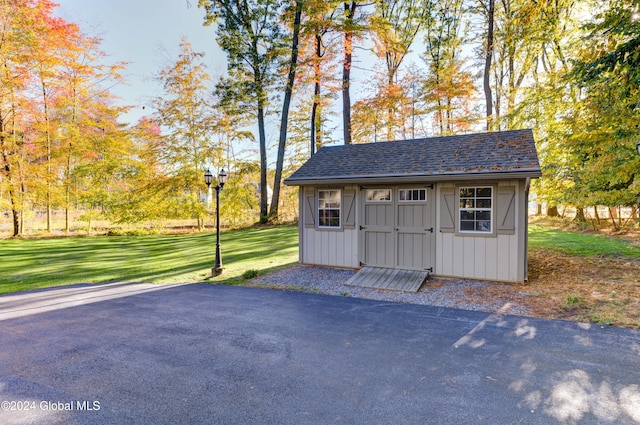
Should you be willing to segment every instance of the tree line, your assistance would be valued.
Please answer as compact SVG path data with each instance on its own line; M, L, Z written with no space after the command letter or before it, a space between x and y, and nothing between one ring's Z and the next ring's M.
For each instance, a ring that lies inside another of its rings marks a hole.
M51 231L51 210L64 210L68 231L71 212L82 211L88 222L100 215L122 223L177 218L197 219L200 226L207 215L203 177L205 169L231 168L232 176L223 193L223 213L234 217L247 211L261 221L278 220L282 208L294 202L294 194L281 191L283 177L325 144L390 141L484 130L494 131L533 127L543 168L543 178L533 184L537 197L548 205L576 205L579 219L587 206L637 206L640 196L640 158L635 152L638 118L640 18L636 1L546 0L376 0L372 2L303 0L198 0L205 24L215 27L215 41L227 55L227 73L214 79L209 73L202 56L183 38L178 58L154 74L161 88L149 106L150 114L131 126L119 121L128 108L119 106L108 89L122 78L119 73L127 64L106 64L99 38L86 36L77 25L54 16L55 4L47 0L0 0L0 208L11 216L15 236L23 231L25 213L42 210ZM278 121L274 156L268 142L269 120ZM255 161L235 151L248 143L258 145ZM366 74L366 87L353 85L355 74Z
M640 9L637 0L592 1L588 0L401 0L345 1L293 0L284 2L272 0L200 0L198 5L205 10L205 23L216 25L217 42L228 55L228 77L216 86L224 108L239 108L255 117L259 128L263 184L265 176L264 113L278 105L269 93L281 93L281 120L273 199L269 217L277 217L280 177L287 144L308 143L310 155L325 143L335 142L323 129L330 121L330 105L342 98L342 139L336 142L348 144L455 134L481 129L495 131L533 127L543 167L543 177L533 186L540 202L545 202L552 214L558 204L576 206L578 219L583 219L585 206L631 206L635 217L640 196L640 160L636 153L638 111ZM352 103L351 78L357 48L369 51L376 60L363 97ZM292 121L289 117L292 93L297 95ZM260 208L262 217L267 215L264 193ZM407 58L419 56L418 63Z

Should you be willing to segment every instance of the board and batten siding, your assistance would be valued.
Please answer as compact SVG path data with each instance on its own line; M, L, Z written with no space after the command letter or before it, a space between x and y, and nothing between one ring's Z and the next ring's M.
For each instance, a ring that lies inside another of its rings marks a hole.
M484 182L473 181L454 183L438 183L437 188L437 206L436 263L433 275L462 278L504 281L524 281L526 277L526 197L524 180L508 180L504 181ZM463 235L457 232L457 210L459 206L456 190L461 186L494 186L494 214L493 219L494 235ZM446 211L453 207L453 217L448 217ZM502 214L510 208L514 209L508 215Z
M299 224L300 239L299 254L300 262L304 264L352 268L359 267L357 251L358 247L358 233L355 221L357 214L357 186L335 187L321 187L301 186L299 191L302 219ZM319 229L316 222L318 213L317 194L318 189L341 189L341 227L337 229Z

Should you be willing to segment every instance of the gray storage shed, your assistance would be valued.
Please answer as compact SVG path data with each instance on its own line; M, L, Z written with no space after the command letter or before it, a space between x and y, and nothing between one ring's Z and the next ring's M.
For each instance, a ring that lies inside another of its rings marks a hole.
M517 130L387 142L323 147L286 180L284 184L300 186L299 257L301 263L358 269L363 266L428 271L437 276L502 281L521 282L527 279L528 194L530 179L541 177L541 171L531 130Z

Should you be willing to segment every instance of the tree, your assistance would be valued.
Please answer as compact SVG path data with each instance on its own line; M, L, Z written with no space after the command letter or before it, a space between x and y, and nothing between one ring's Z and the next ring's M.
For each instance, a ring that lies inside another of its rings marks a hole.
M54 4L48 1L39 1L34 7L35 16L32 29L37 35L34 43L30 45L29 59L38 87L38 102L33 105L37 107L34 117L34 125L38 133L37 143L42 149L42 179L45 185L45 200L47 233L52 231L52 206L62 204L61 187L56 177L59 169L63 167L60 145L54 140L58 132L59 124L55 113L62 99L63 83L60 78L60 72L74 50L78 48L77 41L80 36L78 27L65 21L61 18L53 16Z
M168 65L161 71L157 78L163 85L164 93L152 100L156 110L155 120L163 131L159 139L161 146L161 160L165 165L170 180L163 182L164 189L174 192L185 203L183 210L185 216L197 217L199 229L203 226L204 211L199 198L204 186L203 177L207 164L220 165L222 157L222 143L211 143L218 123L218 117L215 111L209 85L210 77L202 60L204 53L194 52L191 45L184 37L180 45L180 53L176 62Z
M378 73L369 88L371 95L358 100L353 106L353 139L354 143L361 143L376 142L382 140L395 140L396 133L402 138L407 138L410 126L414 130L415 107L412 97L415 93L417 81L413 75L409 75L411 71L405 75L401 75L392 85L388 84L386 73ZM394 131L389 135L390 127Z
M351 96L350 92L351 80L351 72L353 56L354 41L361 33L365 27L362 22L358 21L357 13L362 4L357 0L343 1L343 10L342 19L340 27L344 37L343 51L344 55L342 78L342 98L343 130L344 144L352 144L351 115Z
M270 220L277 220L278 216L279 199L283 168L287 136L287 130L290 104L295 82L295 78L298 65L298 47L300 32L302 13L304 2L303 0L294 0L292 32L291 39L291 54L288 69L288 75L285 90L281 115L280 132L277 157L272 199L271 207L269 215Z
M225 185L223 193L225 202L221 202L221 214L226 217L225 223L233 227L249 225L255 223L253 212L258 209L257 187L254 182L259 180L260 170L260 166L258 161L236 161L231 163L234 170L234 178L229 180Z
M18 236L22 231L21 220L23 208L23 194L24 180L23 176L25 139L25 115L26 103L22 93L28 85L30 75L29 68L24 59L28 45L33 39L28 36L30 27L32 7L26 2L10 2L2 1L0 5L0 165L0 183L5 185L8 192L10 209L12 216L13 236Z
M98 172L106 162L112 164L103 171L115 175L117 168L125 162L131 152L131 144L117 120L124 108L111 106L112 95L102 87L105 82L123 81L119 74L122 64L108 66L99 62L105 55L99 49L100 39L86 36L74 27L68 34L72 47L65 50L56 78L59 83L55 114L58 130L54 142L59 144L59 152L62 169L64 199L61 203L65 211L65 231L69 233L71 220L70 214L73 204L71 199L74 192L78 193L78 176L75 169L88 166L93 168L92 173ZM93 190L98 182L90 182L89 187ZM101 181L98 186L106 189L108 185Z
M494 31L495 9L495 0L480 0L480 6L483 11L486 18L487 27L486 40L484 47L484 60L483 85L485 97L486 119L486 130L492 130L493 113L493 96L491 88L490 77L491 73L494 48Z
M130 129L129 136L134 144L133 153L128 176L131 186L118 199L110 199L108 207L109 217L118 223L135 223L153 220L160 220L175 216L176 212L173 209L176 192L169 187L170 178L166 172L167 165L163 157L164 143L162 136L162 130L159 124L149 117L142 117L137 124ZM103 200L104 192L94 192L88 201L90 205L95 205ZM92 170L87 170L88 175Z
M561 2L532 2L524 0L478 0L475 10L484 20L483 25L486 25L485 40L480 51L484 62L483 79L487 126L487 130L511 129L513 126L510 120L518 98L518 91L529 76L536 59L539 55L544 36L548 29L544 27L543 10Z
M227 54L227 66L228 76L217 85L216 91L220 98L222 106L228 110L241 111L250 111L257 119L259 136L261 177L260 182L260 214L262 223L268 219L267 202L267 154L265 124L266 111L269 104L268 94L274 83L275 77L274 73L282 50L282 37L280 23L282 8L281 2L273 0L249 0L242 2L227 0L199 0L199 7L205 8L205 25L217 23L217 43Z
M586 205L603 205L612 206L637 204L640 197L640 162L635 151L635 145L640 117L640 58L638 54L640 47L640 22L633 16L637 11L637 2L619 0L611 2L610 7L596 16L596 21L588 27L589 32L585 39L572 75L574 82L582 88L582 96L572 117L574 136L568 146L572 155L581 165L574 192L576 199Z
M541 41L540 53L535 59L531 74L531 84L523 84L522 96L511 115L515 126L530 127L534 128L539 156L544 178L533 180L532 185L540 210L543 202L552 207L559 205L576 204L577 218L583 216L583 205L581 201L571 195L581 167L580 161L572 154L570 147L574 131L582 132L571 118L579 104L580 90L567 76L572 65L567 58L567 52L577 51L582 41L582 23L577 18L580 3L572 1L549 2L539 13L539 26L544 29L544 36Z
M375 3L376 13L371 19L371 29L375 37L375 51L378 57L384 58L386 69L386 86L385 91L388 95L387 140L395 140L393 125L395 121L394 116L396 110L402 107L401 89L397 86L397 73L404 59L408 54L417 34L425 20L425 16L429 14L432 7L432 0L379 0Z
M335 53L332 44L331 34L339 31L336 16L340 10L341 4L339 0L324 1L320 0L306 0L306 18L303 22L301 34L302 41L300 47L301 60L299 88L309 84L313 85L313 99L310 116L310 155L312 155L323 145L326 134L322 129L323 123L326 121L323 114L327 105L327 101L333 97L333 93L340 89L334 83L333 77Z
M1 2L2 18L0 57L2 64L2 87L0 91L0 146L3 168L9 189L9 196L14 218L14 233L20 234L23 230L21 213L29 207L27 203L44 204L47 214L47 231L51 230L51 211L53 207L64 207L66 212L66 230L70 228L71 191L79 187L74 170L93 157L107 152L95 152L89 138L83 137L85 131L91 132L100 114L119 114L119 109L107 106L111 95L101 85L116 78L119 65L108 67L101 63L102 55L99 49L100 39L85 36L76 25L52 16L56 5L47 0L31 1Z
M474 119L469 106L471 97L475 90L471 73L464 69L465 62L461 57L461 50L465 37L462 26L462 0L447 0L432 5L426 17L424 42L426 49L423 55L423 59L427 65L428 71L423 83L423 96L430 110L435 113L435 126L437 134L442 135L454 134L461 129L468 130L470 122Z
M113 216L115 206L129 197L129 193L137 187L133 171L137 165L131 132L118 123L119 110L105 106L94 111L96 115L86 121L80 120L77 129L77 135L70 140L82 139L83 143L79 149L69 146L74 153L71 157L72 166L70 172L65 178L65 185L69 187L66 200L65 211L79 205L83 210L82 219L88 222L88 231L91 232L91 224L93 219L105 214ZM69 222L67 213L66 227L68 230Z
M384 86L377 85L371 89L376 90L369 96L358 100L353 106L353 125L352 129L353 135L353 143L365 143L378 142L383 128L386 127L386 119L388 115L381 112L386 110L385 100L378 89L384 90Z

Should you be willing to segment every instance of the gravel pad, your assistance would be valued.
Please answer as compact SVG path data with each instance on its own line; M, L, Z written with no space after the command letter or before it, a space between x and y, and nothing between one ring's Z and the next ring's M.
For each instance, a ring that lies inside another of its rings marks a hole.
M471 281L462 279L439 279L429 278L417 293L347 286L345 284L356 272L352 270L338 269L323 267L298 265L291 268L255 278L250 281L250 286L266 287L319 293L323 294L354 297L386 301L454 308L477 311L496 312L503 314L528 315L527 307L518 304L514 297L508 295L510 291L505 291L505 297L496 297L493 290L490 295L482 296L484 290L497 285L508 286L500 283ZM522 296L527 294L517 294Z

